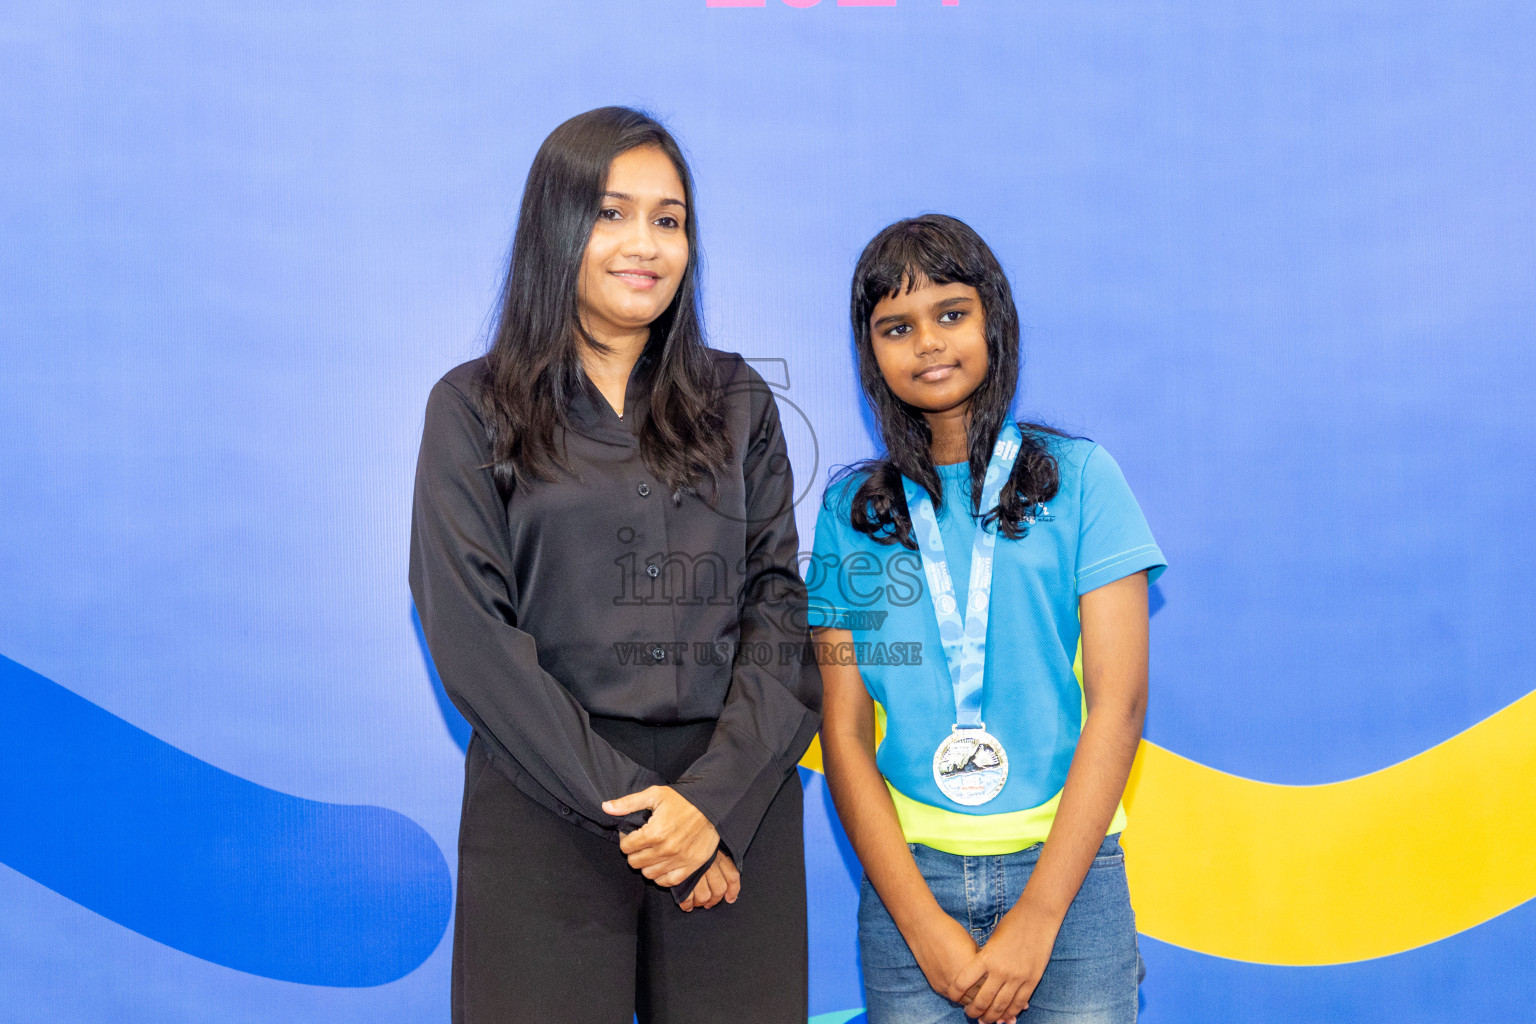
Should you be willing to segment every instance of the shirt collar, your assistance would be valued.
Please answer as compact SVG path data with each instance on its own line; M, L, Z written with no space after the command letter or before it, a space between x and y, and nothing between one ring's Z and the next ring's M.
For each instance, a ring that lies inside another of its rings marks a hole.
M579 382L577 392L570 408L571 428L593 440L629 447L638 446L639 434L649 410L649 398L653 357L647 349L632 369L626 387L623 419L618 416L601 392L581 368L578 372Z

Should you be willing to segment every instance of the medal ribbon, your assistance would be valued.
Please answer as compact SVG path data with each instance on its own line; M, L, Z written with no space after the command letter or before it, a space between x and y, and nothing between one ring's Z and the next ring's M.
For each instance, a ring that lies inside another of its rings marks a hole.
M923 486L903 475L905 496L938 624L954 698L957 728L983 728L981 710L994 549L996 539L995 524L990 530L977 520L973 534L970 576L962 620L932 500ZM986 470L979 509L983 513L994 508L1022 444L1022 436L1016 424L1008 420L1001 431Z

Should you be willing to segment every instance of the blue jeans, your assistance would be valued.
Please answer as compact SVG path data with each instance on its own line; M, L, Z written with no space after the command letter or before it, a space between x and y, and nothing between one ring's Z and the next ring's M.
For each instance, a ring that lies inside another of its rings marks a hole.
M1106 837L1060 928L1050 960L1021 1020L1036 1024L1128 1024L1136 1020L1140 977L1144 975L1118 835ZM869 1024L975 1024L962 1009L933 990L867 876L862 881L857 918ZM1017 853L997 856L958 856L911 843L914 860L941 907L967 929L979 945L985 943L1003 916L1018 900L1043 848L1041 843Z

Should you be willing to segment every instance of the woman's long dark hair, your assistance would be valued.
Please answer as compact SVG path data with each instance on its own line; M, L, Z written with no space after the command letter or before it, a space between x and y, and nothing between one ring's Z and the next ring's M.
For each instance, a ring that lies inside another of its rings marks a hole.
M943 488L933 462L931 429L921 411L899 399L885 382L874 353L869 319L877 303L926 282L968 284L978 292L984 316L988 364L986 377L970 398L968 440L972 506L979 504L986 468L1015 396L1020 364L1020 331L1017 311L1005 273L985 241L963 221L943 215L930 214L897 222L882 230L865 248L854 271L850 312L862 387L875 416L886 451L884 457L861 461L840 471L833 481L858 473L867 473L852 502L852 526L882 543L897 543L916 550L902 480L905 475L925 487L937 510L942 508ZM1037 423L1019 422L1024 442L995 509L982 510L984 522L996 521L1001 534L1015 540L1026 533L1036 505L1056 497L1060 470L1047 438L1060 432Z
M577 290L584 253L601 207L610 165L617 156L639 146L656 146L672 161L683 184L688 261L674 300L650 328L650 338L634 371L647 382L651 409L641 432L640 451L644 464L671 488L674 503L708 479L711 487L733 453L724 420L722 387L704 342L696 295L700 259L693 182L679 145L661 124L639 111L617 106L594 109L567 120L548 135L535 156L527 178L488 362L489 381L480 398L493 445L494 473L503 491L531 479L552 480L555 468L569 468L555 434L568 428L571 403L583 385L580 345L601 346L580 323Z

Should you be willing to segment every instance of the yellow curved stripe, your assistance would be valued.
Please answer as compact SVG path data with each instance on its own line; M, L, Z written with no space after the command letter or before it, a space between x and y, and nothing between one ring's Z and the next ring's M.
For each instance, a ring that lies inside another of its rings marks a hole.
M1317 965L1349 962L1389 955L1438 941L1503 913L1536 896L1536 695L1536 690L1474 726L1403 762L1357 778L1323 785L1285 787L1221 773L1144 740L1124 799L1132 822L1122 838L1140 932L1185 948L1236 960L1285 965ZM822 771L819 741L800 763Z
M1286 786L1252 781L1215 770L1144 741L1125 797L1131 823L1123 839L1140 932L1200 952L1238 960L1285 965L1334 964L1384 956L1432 943L1495 917L1536 896L1536 691L1477 724L1412 758L1365 776L1324 785Z
M819 732L813 739L805 754L799 762L800 766L824 774L824 768Z

